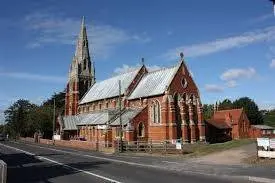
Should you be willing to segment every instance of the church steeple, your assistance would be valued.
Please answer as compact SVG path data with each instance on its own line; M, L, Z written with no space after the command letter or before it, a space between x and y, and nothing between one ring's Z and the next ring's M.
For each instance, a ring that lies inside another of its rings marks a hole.
M89 58L89 52L88 41L86 28L84 15L81 23L81 27L80 32L78 37L77 46L76 44L75 58L78 62L79 63L83 60Z
M73 115L77 113L78 103L79 99L80 100L90 87L92 85L95 83L95 72L94 65L91 61L89 50L88 38L87 33L85 22L85 18L83 17L81 22L81 26L77 42L76 43L76 48L72 63L70 68L66 95L66 106L65 115Z

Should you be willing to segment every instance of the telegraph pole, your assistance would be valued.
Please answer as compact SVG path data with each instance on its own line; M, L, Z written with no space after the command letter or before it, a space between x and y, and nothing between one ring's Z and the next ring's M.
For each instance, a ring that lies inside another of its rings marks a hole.
M121 133L123 133L122 128L123 130L122 126L121 111L122 110L121 103L121 81L120 79L118 85L119 83L119 117L120 131L120 138L119 142L120 146L120 152L124 151L123 150L123 143L122 138L123 134Z
M53 144L54 142L54 137L55 123L55 109L56 111L55 107L56 109L55 104L55 98L53 98L53 118L52 131L53 131L52 134L53 132L52 136Z

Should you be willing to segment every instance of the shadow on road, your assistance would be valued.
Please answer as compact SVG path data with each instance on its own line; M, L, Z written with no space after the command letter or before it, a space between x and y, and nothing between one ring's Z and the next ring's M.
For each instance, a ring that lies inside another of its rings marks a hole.
M33 156L21 153L8 154L4 154L0 153L0 159L6 162L8 167L7 176L7 183L38 182L43 182L47 183L50 182L49 179L61 176L78 173L78 171L59 165L47 162L45 162L35 158L35 156ZM86 169L95 169L99 168L99 165L104 164L110 163L106 161L95 161L93 162L78 162L67 164L66 165L85 170Z

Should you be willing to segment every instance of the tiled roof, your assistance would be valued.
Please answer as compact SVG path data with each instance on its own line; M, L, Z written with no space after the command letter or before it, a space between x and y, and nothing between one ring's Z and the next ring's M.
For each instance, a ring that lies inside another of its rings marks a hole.
M239 120L243 112L243 111L242 107L241 109L235 109L223 110L215 111L214 116L213 114L212 120L223 120L225 121L226 116L229 115L232 117L233 123L237 123Z
M132 93L128 98L128 99L132 99L144 97L157 95L162 94L165 92L166 86L167 88L170 84L179 67L179 65L169 68L166 68L151 72L148 73L144 76L143 77L135 89Z
M121 93L124 94L126 90L129 86L141 68L141 66L133 71L118 75L94 84L85 95L80 102L80 104L82 104L98 100L119 96L119 87L118 83L120 79L121 81Z
M219 129L227 129L231 128L225 121L221 120L207 120L207 124L208 123Z
M127 109L124 111L123 112L121 116L122 125L125 125L129 123L129 120L133 119L133 118L141 112L144 108L138 108L136 109ZM119 116L117 116L117 117L114 121L110 123L111 126L115 126L120 125L119 118Z
M273 129L275 129L275 128L267 125L252 125L252 127L264 130Z

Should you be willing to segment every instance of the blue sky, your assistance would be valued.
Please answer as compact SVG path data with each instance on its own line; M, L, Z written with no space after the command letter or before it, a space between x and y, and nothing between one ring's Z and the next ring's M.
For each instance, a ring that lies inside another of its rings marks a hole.
M111 76L115 73L125 71L140 64L141 57L145 57L145 63L154 69L177 64L179 52L184 52L187 65L193 74L195 80L199 87L203 103L211 103L226 98L235 99L242 96L248 96L256 101L261 108L270 108L275 107L275 87L274 83L275 73L275 19L272 9L272 4L267 0L233 0L229 1L211 0L206 1L176 0L171 1L163 0L141 0L137 1L121 0L114 1L110 0L45 0L41 1L25 0L2 0L0 10L0 82L1 86L0 95L0 117L2 111L13 102L21 97L39 104L54 93L63 90L66 84L69 65L71 63L75 48L75 41L79 31L82 16L86 16L90 45L90 51L95 63L97 80L102 80Z

